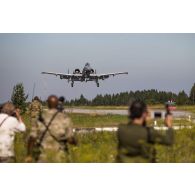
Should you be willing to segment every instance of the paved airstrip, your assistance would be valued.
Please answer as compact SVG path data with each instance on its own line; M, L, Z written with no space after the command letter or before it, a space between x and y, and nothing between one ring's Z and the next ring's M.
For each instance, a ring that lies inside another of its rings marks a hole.
M66 108L66 112L69 113L89 114L106 115L110 114L113 115L117 115L115 114L122 115L127 115L129 111L125 110L111 110L89 109L84 109L70 108ZM104 131L117 131L118 129L118 127L98 127L94 128L80 128L74 129L75 133L77 131L81 132ZM195 122L194 119L195 121L194 117L195 117L192 113L184 111L174 111L173 113L173 117L179 119L189 119L189 117L192 118L192 122ZM162 116L165 116L165 110L161 110L157 109L159 110L151 110L151 114L152 118L154 118L154 114L155 112L159 112L162 113ZM191 126L185 126L179 125L181 126L174 126L173 129L176 130L182 129L185 128L191 129L193 127ZM155 126L154 128L157 130L167 130L167 127L163 126Z
M92 109L84 109L70 108L66 108L65 111L69 113L73 113L88 114L106 115L110 114L113 115L117 115L115 114L122 115L127 115L128 113L128 111L126 110L108 110ZM174 117L177 118L189 118L187 117L192 116L192 113L184 111L174 111L173 114ZM165 114L165 110L161 110L157 109L159 110L151 110L151 114L152 118L154 117L154 113L157 112L163 113L162 114L163 117Z

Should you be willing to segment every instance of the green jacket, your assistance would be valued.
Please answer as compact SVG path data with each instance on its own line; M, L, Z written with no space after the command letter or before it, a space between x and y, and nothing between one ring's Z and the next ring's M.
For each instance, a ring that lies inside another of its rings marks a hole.
M154 144L172 145L174 137L172 129L168 129L165 133L164 135L160 132L157 131L152 128L144 127L139 125L135 125L130 123L126 125L121 125L119 126L118 135L118 153L117 162L155 162L155 154L156 152L154 148Z

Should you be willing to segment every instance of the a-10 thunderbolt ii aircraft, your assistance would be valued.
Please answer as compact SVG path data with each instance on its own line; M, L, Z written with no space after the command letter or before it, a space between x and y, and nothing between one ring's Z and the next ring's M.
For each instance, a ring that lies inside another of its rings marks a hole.
M67 79L69 83L70 81L71 83L71 87L73 87L75 81L86 82L91 81L95 81L97 85L98 88L99 86L99 80L104 80L112 76L123 74L128 74L128 72L120 72L104 74L96 74L96 70L92 69L89 63L86 63L82 71L81 72L78 68L73 71L73 74L67 74L51 72L42 72L42 74L48 74L58 76L61 78L59 79Z

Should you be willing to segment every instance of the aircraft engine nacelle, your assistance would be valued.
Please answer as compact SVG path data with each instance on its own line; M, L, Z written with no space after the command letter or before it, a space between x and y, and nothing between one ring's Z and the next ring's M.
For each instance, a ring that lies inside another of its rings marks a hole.
M91 69L90 72L92 74L95 72L94 69Z
M80 72L80 69L75 69L74 73L77 74L81 73Z

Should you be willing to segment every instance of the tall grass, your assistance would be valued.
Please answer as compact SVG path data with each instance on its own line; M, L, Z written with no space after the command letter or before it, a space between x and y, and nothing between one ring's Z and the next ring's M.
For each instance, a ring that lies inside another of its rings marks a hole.
M79 163L88 162L103 162L107 163L114 162L117 154L117 145L118 145L116 132L97 132L93 132L85 133L74 133L78 141L78 146L73 146L69 145L69 154L67 154L67 159L63 162L75 162ZM160 145L156 145L157 155L157 161L166 163L167 162L195 162L195 127L192 127L192 129L184 129L175 131L175 142L173 146L169 147ZM15 144L16 160L18 162L24 162L27 152L26 141L28 136L29 130L24 134L16 134ZM77 125L80 124L90 126L93 124L99 124L100 121L102 125L103 124L112 122L113 116L107 116L108 118L106 120L106 116L102 116L103 118L95 116L91 118L86 119L86 116L81 116L82 119L77 118L73 120ZM122 122L126 122L127 119L121 118L117 116L114 119L117 124L122 121ZM29 117L25 115L24 120L26 125L28 129L30 128Z
M169 147L158 145L156 146L157 152L157 156L158 162L177 163L190 163L195 162L195 127L192 128L194 129L183 129L175 132L175 142L173 146Z
M65 162L75 162L79 163L88 162L114 162L117 154L117 141L116 132L91 132L89 133L77 133L76 136L78 140L79 144L78 146L73 146L69 145L69 153ZM168 146L156 145L157 155L157 162L163 162L165 163L169 162L171 163L175 162L186 163L195 162L195 128L191 129L186 129L175 131L175 142L173 146ZM16 137L16 158L17 162L24 162L26 155L26 145L24 141L25 136L18 134Z

